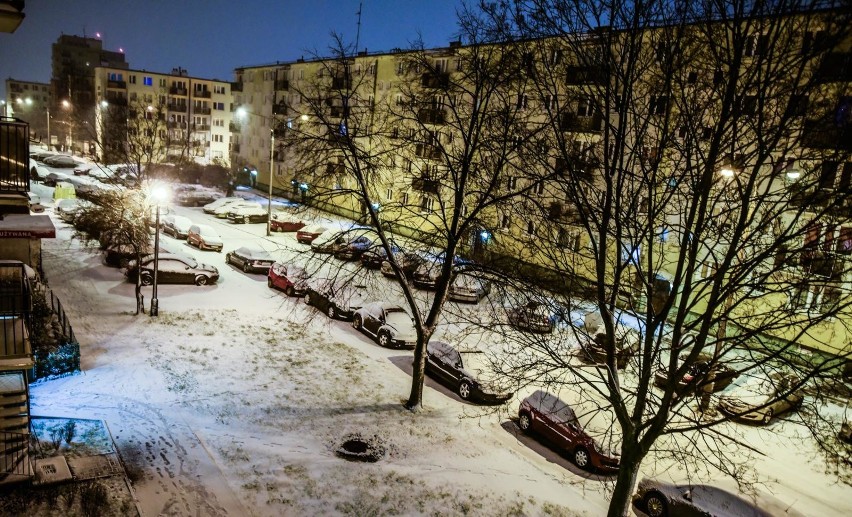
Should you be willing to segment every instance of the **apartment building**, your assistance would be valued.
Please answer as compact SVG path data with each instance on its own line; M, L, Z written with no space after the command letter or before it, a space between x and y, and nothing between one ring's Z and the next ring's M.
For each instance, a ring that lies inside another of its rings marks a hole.
M220 163L225 166L229 165L230 131L232 116L231 82L189 76L185 69L177 68L168 74L139 70L105 67L96 67L93 92L97 101L96 120L97 140L107 161L139 161L143 163L181 162L192 161L202 164Z
M3 116L15 117L28 123L30 130L30 138L45 142L47 142L47 134L48 118L50 114L49 109L51 104L50 85L45 83L18 80L8 77L5 82L6 86L5 112Z
M667 289L676 274L693 289L706 289L736 266L720 260L739 246L749 275L742 311L767 314L767 307L783 308L791 323L766 331L773 338L797 342L806 348L848 355L852 341L842 318L825 318L813 332L799 334L798 318L827 313L850 296L852 237L848 199L852 174L852 102L849 97L852 72L849 35L823 48L831 15L781 17L712 25L719 41L735 41L727 50L741 63L742 75L733 75L711 46L686 43L672 51L671 27L635 32L607 28L572 38L516 41L508 45L450 46L422 51L349 55L236 69L235 105L252 114L241 123L233 155L258 170L258 181L292 197L359 220L366 210L354 179L354 166L369 166L369 201L397 231L425 239L440 229L448 213L478 210L467 244L470 253L482 250L595 283L598 238L589 223L605 203L615 203L616 229L604 246L613 274L624 275L618 293L632 308L654 303L632 278L640 278L645 263L657 268L654 284ZM465 196L462 207L454 207L460 160L454 153L468 144L470 116L490 129L473 134L488 139L472 158L479 191L496 201L478 205L474 195ZM483 117L481 99L472 100L479 70L505 76L489 86L494 104ZM627 75L623 62L589 62L607 48L639 47ZM697 226L706 236L684 267L684 252ZM683 208L699 198L706 213L700 224ZM311 148L286 138L293 128L299 135L314 134ZM786 242L765 253L760 243L773 236ZM732 233L731 212L743 215L740 233ZM691 312L714 310L698 296ZM721 91L729 93L727 113L719 111ZM803 64L798 57L819 50L819 59ZM709 33L706 23L676 29ZM628 178L623 185L609 185L606 177ZM765 289L780 282L788 289Z

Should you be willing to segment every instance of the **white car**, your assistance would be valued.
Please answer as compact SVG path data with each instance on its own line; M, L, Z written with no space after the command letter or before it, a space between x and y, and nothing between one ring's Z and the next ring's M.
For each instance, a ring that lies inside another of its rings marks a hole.
M67 222L71 220L76 213L82 208L87 206L91 206L91 203L87 201L75 198L58 199L55 204L54 211L62 220Z
M365 305L354 312L352 323L353 328L374 337L380 346L385 347L408 348L414 348L417 337L412 318L405 309L396 304L385 302L373 302Z
M204 206L203 209L204 213L211 214L215 213L216 210L224 206L237 202L243 201L243 198L237 197L224 197L216 200Z
M193 223L189 218L182 216L169 214L163 217L162 222L162 232L168 234L177 239L186 239L188 235L189 230Z
M230 203L225 204L214 210L213 213L217 218L228 218L230 213L239 209L244 208L249 208L259 204L255 202L248 201L241 199L240 200Z
M229 206L233 207L227 216L229 220L235 223L262 223L268 221L268 213L266 208L255 202L249 202L245 203L236 203Z

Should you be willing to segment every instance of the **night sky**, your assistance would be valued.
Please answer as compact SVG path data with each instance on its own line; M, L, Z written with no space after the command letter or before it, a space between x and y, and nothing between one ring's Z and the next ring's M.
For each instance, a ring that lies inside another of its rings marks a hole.
M14 34L0 33L0 92L5 99L5 79L9 77L27 81L50 82L51 46L61 34L94 36L99 32L105 49L114 50L124 49L130 68L166 73L177 67L184 67L191 76L233 81L233 68L328 54L332 31L342 34L347 42L355 43L359 2L363 5L359 50L384 51L397 47L404 48L420 36L428 47L446 46L457 31L455 12L463 0L231 0L26 0L25 19Z

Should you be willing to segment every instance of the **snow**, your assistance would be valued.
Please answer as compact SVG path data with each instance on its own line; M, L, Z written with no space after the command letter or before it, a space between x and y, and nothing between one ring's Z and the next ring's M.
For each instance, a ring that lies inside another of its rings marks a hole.
M266 516L331 514L472 515L605 515L612 478L584 473L563 457L520 434L512 420L522 399L536 388L517 394L506 408L480 407L464 402L433 380L426 380L423 410L414 414L402 408L410 389L411 353L384 349L345 322L329 320L297 299L268 288L263 275L246 274L224 263L224 254L203 252L161 234L161 240L202 262L216 266L222 275L215 286L159 285L159 317L134 316L134 289L117 269L105 268L97 255L80 248L67 225L55 218L57 239L43 241L44 267L52 288L64 305L81 345L83 374L32 385L32 414L107 420L125 464L138 475L133 487L144 515ZM755 464L770 493L807 516L852 514L850 488L832 483L807 445L765 429L737 426L740 437L767 452ZM266 248L279 261L367 275L367 288L377 300L398 301L394 281L323 256L317 264L292 232L265 237L265 225L232 225L194 208L174 207L173 213L216 227L229 249L247 246ZM350 463L333 454L344 438L353 434L380 437L388 453L378 463ZM640 476L686 477L679 467L650 460ZM436 338L455 335L457 322L439 327ZM466 307L474 315L490 311L485 303ZM487 344L490 338L479 336L468 341ZM795 419L780 420L775 424L794 425ZM152 290L143 288L147 305Z

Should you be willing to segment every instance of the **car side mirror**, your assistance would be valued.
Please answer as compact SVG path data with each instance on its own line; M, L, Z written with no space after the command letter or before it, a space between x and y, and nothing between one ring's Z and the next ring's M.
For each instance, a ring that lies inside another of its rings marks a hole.
M692 495L691 490L686 490L682 495L682 497L686 500L691 502L692 500Z

